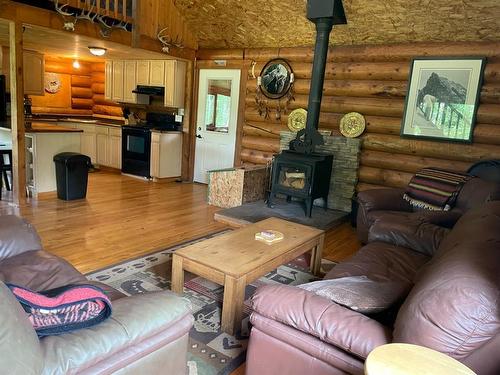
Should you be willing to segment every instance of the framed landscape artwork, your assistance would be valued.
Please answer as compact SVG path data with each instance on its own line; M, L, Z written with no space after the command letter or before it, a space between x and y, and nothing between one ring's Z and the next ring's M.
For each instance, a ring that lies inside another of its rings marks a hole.
M401 131L401 136L419 138L471 143L481 88L484 69L486 58L465 58L445 59L417 58L412 61L408 92L406 99L406 104Z

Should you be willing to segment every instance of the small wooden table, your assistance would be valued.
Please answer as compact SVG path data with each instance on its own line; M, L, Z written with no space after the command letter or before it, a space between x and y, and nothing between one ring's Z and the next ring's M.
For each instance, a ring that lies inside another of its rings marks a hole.
M389 344L378 347L370 353L365 363L365 375L424 375L475 375L475 373L463 364L444 354L425 347L408 344Z
M224 286L224 290L221 329L232 335L241 327L243 305L246 285L259 278L283 264L290 261L312 249L311 270L317 276L320 271L324 232L318 229L290 222L276 218L271 218L216 237L200 242L179 250L173 254L172 278L172 292L183 293L184 277L184 271L188 271ZM271 245L255 240L255 233L264 230L274 230L284 233L284 239L280 242Z

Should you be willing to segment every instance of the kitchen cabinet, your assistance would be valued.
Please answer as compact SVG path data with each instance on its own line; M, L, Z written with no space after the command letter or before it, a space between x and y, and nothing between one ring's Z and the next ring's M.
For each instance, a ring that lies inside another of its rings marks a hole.
M137 63L134 61L124 61L124 92L123 101L129 103L137 103L137 95L131 92L136 89L137 75Z
M96 134L96 125L84 124L76 124L76 128L83 131L81 134L81 148L80 153L89 156L93 164L97 162L97 157Z
M31 95L44 95L44 74L45 64L44 55L33 51L23 50L23 60L24 70L23 74L24 78L24 94ZM1 51L0 56L1 56L0 67L1 74L5 75L7 84L6 87L6 91L10 93L10 71L9 48L5 47L0 47Z
M165 61L161 60L151 60L150 63L150 70L149 85L154 86L165 86Z
M45 66L44 59L44 55L36 52L30 51L23 51L24 87L24 95L44 95L44 72Z
M118 60L114 60L112 66L113 73L112 86L112 101L123 102L124 98L124 61Z
M108 100L112 100L113 84L113 62L111 61L106 61L105 64L105 99Z
M149 85L150 79L150 61L148 60L141 60L137 61L137 69L136 73L137 77L137 85Z
M150 174L153 179L160 179L180 177L181 175L182 151L182 132L152 132L151 155L151 161Z
M164 105L167 107L180 108L184 108L185 92L185 81L187 65L185 61L169 60L165 62L165 101Z
M105 126L96 126L96 134L97 156L97 165L108 166L109 164L109 129Z
M113 128L109 128L109 167L117 169L121 169L122 157L122 144L121 129Z

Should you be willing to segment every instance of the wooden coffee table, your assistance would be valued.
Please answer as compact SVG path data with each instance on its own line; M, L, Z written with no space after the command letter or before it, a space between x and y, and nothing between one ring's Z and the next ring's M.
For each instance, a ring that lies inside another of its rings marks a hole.
M172 292L183 293L184 277L184 271L188 271L224 286L224 290L221 329L232 335L241 327L243 305L246 285L261 277L269 272L307 252L312 250L311 265L312 274L319 275L325 233L321 230L275 218L271 218L207 240L197 243L176 251L173 255L172 278ZM282 241L271 245L255 240L255 233L264 230L275 230L283 233L285 237Z

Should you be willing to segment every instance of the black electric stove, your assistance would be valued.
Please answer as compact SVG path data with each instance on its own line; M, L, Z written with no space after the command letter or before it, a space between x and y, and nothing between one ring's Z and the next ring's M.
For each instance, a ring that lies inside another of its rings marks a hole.
M150 170L151 136L151 130L170 131L181 131L182 127L181 123L175 121L175 115L162 113L148 113L145 122L141 122L137 124L124 126L122 128L122 172L124 173L151 179Z

